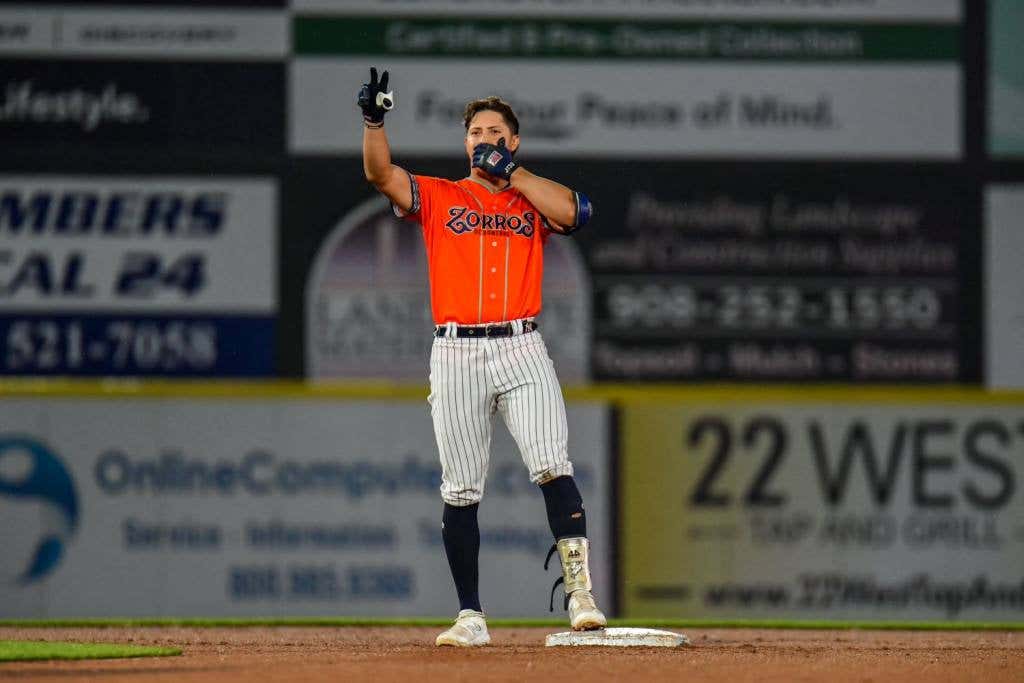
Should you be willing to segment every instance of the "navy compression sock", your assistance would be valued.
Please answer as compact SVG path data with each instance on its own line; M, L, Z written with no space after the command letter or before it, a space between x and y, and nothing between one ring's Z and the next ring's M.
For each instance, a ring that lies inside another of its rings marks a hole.
M556 541L562 538L586 536L586 518L582 498L572 476L561 476L540 485L545 501L549 525Z
M479 598L479 577L478 564L480 537L477 516L479 504L457 507L444 503L442 535L447 557L460 602L460 610L467 609L482 611Z

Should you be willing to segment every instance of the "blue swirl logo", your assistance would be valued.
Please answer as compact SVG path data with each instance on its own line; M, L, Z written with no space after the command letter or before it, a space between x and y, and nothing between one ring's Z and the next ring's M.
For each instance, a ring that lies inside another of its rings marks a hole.
M33 502L56 511L56 518L44 526L24 571L18 576L17 581L22 584L31 584L45 577L55 569L63 556L65 546L79 524L78 498L70 473L54 452L38 440L19 436L0 436L0 497L13 499L16 503Z

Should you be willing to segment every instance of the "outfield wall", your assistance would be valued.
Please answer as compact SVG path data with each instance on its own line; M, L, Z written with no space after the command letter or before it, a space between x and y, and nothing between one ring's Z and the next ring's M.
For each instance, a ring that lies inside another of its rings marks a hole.
M295 615L448 615L455 601L440 540L439 471L423 386L309 386L297 384L0 382L0 506L5 550L0 557L0 617ZM972 621L1024 619L1024 499L1024 394L951 389L655 387L603 385L567 391L571 453L587 505L596 590L611 613L632 618L801 618ZM548 589L557 574L540 570L550 540L541 497L527 477L506 429L498 423L481 523L483 534L481 573L485 608L495 616L546 616Z
M885 392L873 395L835 390L807 398L739 392L703 397L697 392L632 403L622 412L620 469L622 608L631 617L975 620L1024 619L1024 499L1019 487L1024 468L1024 404L1020 400L970 393Z
M441 543L440 471L428 408L422 396L387 400L295 394L284 396L234 386L218 397L144 395L10 396L0 400L0 505L5 551L0 556L0 617L260 615L448 616L459 607ZM531 482L506 429L495 429L489 478L481 514L481 590L485 608L497 615L544 617L548 612L548 594L558 570L543 571L544 556L552 543L540 491ZM607 407L597 402L570 405L568 418L578 482L587 500L595 553L594 573L600 593L611 594Z

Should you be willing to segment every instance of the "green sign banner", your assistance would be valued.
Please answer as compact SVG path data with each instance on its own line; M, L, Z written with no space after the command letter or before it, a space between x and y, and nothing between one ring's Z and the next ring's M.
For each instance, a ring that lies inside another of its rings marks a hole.
M388 55L444 57L480 56L487 58L578 58L699 60L818 61L858 62L893 61L947 61L960 59L960 27L950 24L880 24L674 21L645 22L594 20L587 21L423 18L343 17L300 16L294 20L295 53L301 55Z

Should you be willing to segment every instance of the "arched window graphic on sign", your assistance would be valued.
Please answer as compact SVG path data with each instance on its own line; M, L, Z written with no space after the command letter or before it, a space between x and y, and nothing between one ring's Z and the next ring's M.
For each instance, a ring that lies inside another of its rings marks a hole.
M382 379L423 383L427 378L432 328L426 253L419 225L396 218L385 198L378 196L355 207L343 217L321 245L306 284L306 376L315 380L358 379ZM552 236L545 248L542 314L538 318L544 339L561 380L570 384L589 380L590 324L590 285L583 260L571 238Z

